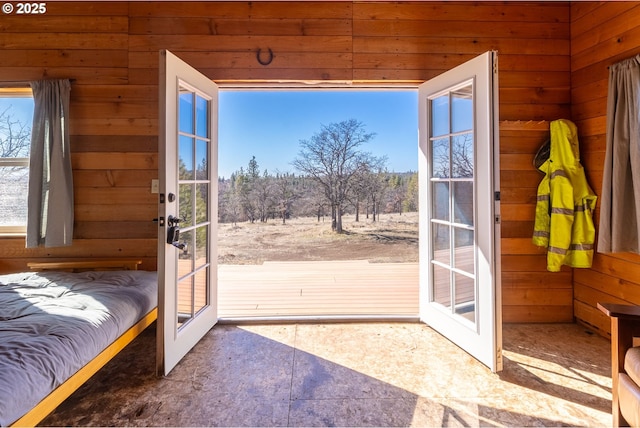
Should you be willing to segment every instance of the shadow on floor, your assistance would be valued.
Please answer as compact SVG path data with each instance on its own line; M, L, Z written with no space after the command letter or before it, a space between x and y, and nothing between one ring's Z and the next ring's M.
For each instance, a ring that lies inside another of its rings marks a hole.
M54 412L41 424L48 426L489 426L589 426L610 424L610 415L605 408L607 390L601 386L601 356L596 360L594 374L581 366L573 372L558 372L557 361L538 357L564 351L562 342L557 345L545 344L544 337L561 337L564 342L576 332L573 326L527 328L523 327L505 328L505 371L498 377L423 324L351 324L233 326L215 326L166 378L155 377L155 328L149 328ZM608 341L583 342L573 347L589 361L585 346L597 355ZM532 366L541 372L532 374Z

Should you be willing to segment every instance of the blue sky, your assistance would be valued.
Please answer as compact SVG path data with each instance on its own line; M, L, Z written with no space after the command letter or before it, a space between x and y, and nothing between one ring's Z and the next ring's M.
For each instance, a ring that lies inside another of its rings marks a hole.
M366 132L376 134L372 140L361 148L377 156L387 156L389 171L402 172L417 170L418 122L417 106L418 102L417 90L389 91L373 91L351 90L243 91L220 90L219 106L219 176L227 178L241 167L246 168L250 159L255 156L261 171L295 172L291 164L299 152L299 140L308 140L325 125L355 118L363 123Z
M13 120L18 120L30 127L32 126L33 114L33 99L30 97L19 97L6 98L0 97L0 114L4 112L9 106L12 109L8 112L13 116Z
M0 116L2 116L3 122L0 126L0 138L4 140L8 137L6 126L7 117L3 115L9 115L12 123L18 121L29 129L32 129L33 115L33 99L30 97L14 97L8 98L0 97ZM14 152L11 156L27 157L29 156L30 146L29 141L26 141L27 144L18 152ZM18 128L13 126L13 132L17 132ZM1 157L4 153L0 153Z
M310 139L322 126L354 118L362 122L367 132L376 134L372 140L361 148L377 156L388 156L388 170L398 172L417 171L418 124L417 107L417 90L388 91L338 90L261 91L255 90L236 91L221 90L219 102L219 176L227 178L241 167L246 168L251 157L255 156L261 171L295 172L291 164L299 152L299 141ZM33 103L32 98L12 99L0 99L0 112L10 103L14 108L13 112L18 118L31 126Z

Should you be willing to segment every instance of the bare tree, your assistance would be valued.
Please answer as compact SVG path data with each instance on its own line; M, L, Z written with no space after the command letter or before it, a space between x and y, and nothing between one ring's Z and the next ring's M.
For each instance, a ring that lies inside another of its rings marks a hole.
M406 192L406 187L402 177L397 174L392 174L389 180L389 188L387 194L387 212L395 212L401 215L403 210L403 202L405 198Z
M419 188L418 177L417 173L413 173L409 178L407 183L405 195L405 199L403 201L403 209L407 212L414 212L418 211L418 200L419 194L418 190Z
M0 113L0 158L20 158L29 157L31 130L29 126L16 119L9 112L9 107Z
M467 134L459 135L451 139L444 138L433 141L432 145L433 157L433 164L432 168L434 177L445 178L453 177L458 178L468 178L473 177L473 161L474 157L473 136L467 132Z
M300 141L301 149L293 164L299 171L316 181L323 189L325 195L331 204L332 216L332 229L339 233L343 233L342 222L342 213L355 176L369 165L375 158L369 153L361 151L360 147L371 140L375 134L365 132L363 124L355 119L350 119L339 123L333 123L326 126L322 125L321 130L309 139Z
M241 166L240 170L235 173L235 183L234 188L241 202L242 210L250 223L254 223L258 216L258 208L254 189L256 181L260 178L258 170L258 165L254 155L249 162L247 172Z
M367 195L367 178L368 174L364 173L365 174L359 174L354 178L354 182L352 186L352 190L348 196L350 203L354 206L355 212L355 222L359 222L360 218L360 206L362 201L366 201Z
M321 187L313 180L305 180L305 177L299 177L302 183L297 192L298 196L295 207L296 211L295 216L316 216L318 222L322 221L327 213L328 201Z
M263 176L255 178L252 183L251 198L253 200L258 213L259 218L261 222L266 222L270 211L273 207L274 180L265 169Z
M242 212L242 205L240 199L240 197L234 189L230 187L224 194L223 198L219 199L222 208L219 212L223 217L226 222L231 222L235 226L239 220Z
M348 196L349 200L355 208L355 222L359 221L360 208L361 202L370 202L373 191L375 197L380 196L380 176L382 173L386 177L386 170L387 156L375 157L371 156L366 166L362 168L354 177L350 192ZM375 222L375 214L374 219Z
M294 184L292 181L293 177L288 174L277 174L278 177L275 181L275 196L279 213L282 220L282 224L286 224L286 218L291 214L291 207L293 203L298 197Z
M373 222L379 219L380 209L380 205L389 186L389 176L386 171L379 169L379 170L370 172L367 188L368 194L368 198L373 216Z

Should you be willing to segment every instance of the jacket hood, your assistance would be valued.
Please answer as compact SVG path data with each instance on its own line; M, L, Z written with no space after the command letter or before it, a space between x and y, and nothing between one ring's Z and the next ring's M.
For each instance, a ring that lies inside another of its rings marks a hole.
M560 162L561 165L572 166L580 162L579 144L576 125L572 122L566 119L561 119L550 122L551 143L550 158L553 162Z

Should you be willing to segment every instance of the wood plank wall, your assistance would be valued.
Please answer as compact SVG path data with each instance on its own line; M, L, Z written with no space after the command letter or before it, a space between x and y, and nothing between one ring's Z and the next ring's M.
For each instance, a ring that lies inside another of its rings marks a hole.
M590 183L597 195L601 195L605 152L607 88L608 84L608 66L640 53L640 2L577 2L571 4L572 88L572 116L579 129L582 159ZM596 254L592 269L574 269L574 309L576 319L596 329L606 336L610 331L610 319L596 309L597 302L607 302L640 304L640 255L627 253L623 254ZM595 214L596 226L599 220L599 203Z
M157 88L152 85L131 85L129 77L129 4L118 2L72 2L66 3L48 2L46 14L41 16L4 15L0 21L0 46L1 52L0 81L14 82L53 78L72 78L70 126L75 199L75 226L73 246L64 248L24 249L24 239L1 239L0 244L0 271L23 270L27 262L79 258L137 257L143 259L145 268L154 268L156 261L156 228L151 220L157 216L156 198L149 191L151 178L157 178Z
M570 3L560 2L419 2L395 3L340 2L130 2L49 2L45 17L3 16L0 22L0 82L66 77L75 79L72 91L72 150L76 198L76 228L74 245L70 248L25 250L22 239L0 239L0 271L22 270L28 261L88 257L141 257L144 269L156 268L156 227L150 220L156 216L156 199L150 192L150 181L157 176L157 71L158 49L169 49L216 81L333 80L352 82L370 81L394 83L425 81L490 49L499 51L502 214L502 269L504 321L560 322L573 320L571 270L547 274L544 251L531 245L536 188L541 177L532 165L532 158L548 135L548 121L571 115ZM256 60L256 50L273 51L273 62L265 67Z

